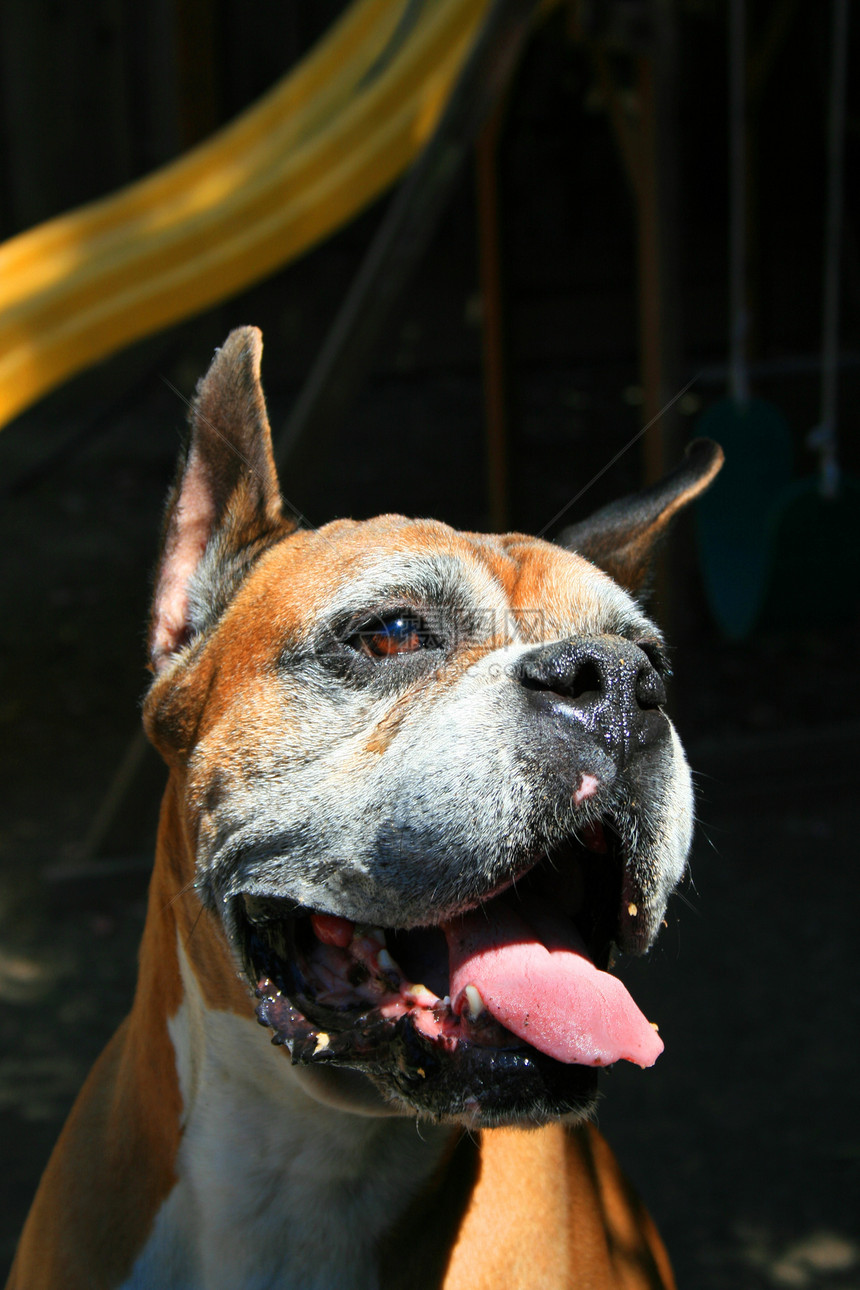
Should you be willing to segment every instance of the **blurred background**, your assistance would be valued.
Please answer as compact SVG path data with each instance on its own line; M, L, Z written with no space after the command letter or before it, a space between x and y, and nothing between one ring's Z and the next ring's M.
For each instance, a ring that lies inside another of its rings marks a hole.
M649 958L621 968L646 1013L659 1021L667 1050L654 1071L608 1071L599 1121L663 1230L682 1288L860 1287L856 858L858 403L860 392L860 104L856 76L860 16L843 0L579 0L547 6L473 0L256 0L104 0L82 7L49 0L8 0L0 12L0 562L0 1142L0 1271L4 1270L45 1161L85 1072L130 1003L163 772L138 734L148 593L163 508L195 383L232 326L254 322L265 333L264 378L288 502L311 524L384 510L437 517L459 527L559 533L566 524L657 477L698 433L723 441L729 465L705 503L678 524L649 601L674 646L672 710L697 776L700 828L689 877ZM179 159L162 192L137 181ZM408 98L411 114L401 136L391 124ZM341 199L324 186L347 166Z

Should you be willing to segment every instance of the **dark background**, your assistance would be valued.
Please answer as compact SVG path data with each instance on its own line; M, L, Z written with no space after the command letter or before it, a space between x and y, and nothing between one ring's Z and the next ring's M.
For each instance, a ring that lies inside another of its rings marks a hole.
M687 1290L781 1286L860 1287L855 783L857 590L847 548L824 551L816 574L787 579L746 640L726 642L706 608L691 521L677 529L669 588L654 611L668 621L675 650L673 712L697 774L701 823L689 880L672 904L668 929L648 960L624 969L645 1012L659 1020L668 1048L654 1071L609 1071L600 1123L653 1210ZM106 831L97 827L116 770L135 748L149 579L163 503L184 426L183 401L231 326L253 321L265 330L264 376L274 429L281 427L387 202L386 197L315 251L242 296L126 351L46 398L0 434L2 609L0 625L0 1075L0 1262L8 1260L47 1154L89 1065L129 1004L162 773L154 754L144 757ZM510 527L538 532L639 430L642 422L635 207L586 47L571 35L586 9L605 36L620 21L624 39L609 49L620 83L629 82L631 20L650 6L619 2L558 11L538 28L512 88L499 156L508 390ZM281 76L343 6L329 1L105 0L89 6L12 0L0 10L0 231L4 237L144 174L228 119ZM312 522L395 509L477 529L488 525L474 173L468 165L416 278L388 325L353 407L309 472L282 480L285 494ZM779 405L792 431L797 479L816 469L804 439L818 419L829 4L750 3L750 29L764 69L754 100L752 272L754 391ZM727 325L726 25L721 3L671 5L678 38L676 313L682 344L680 383L699 375L679 405L675 438L692 437L701 412L724 393ZM858 474L858 132L855 33L849 67L840 426L845 470ZM570 521L639 484L644 466L637 444L564 517Z

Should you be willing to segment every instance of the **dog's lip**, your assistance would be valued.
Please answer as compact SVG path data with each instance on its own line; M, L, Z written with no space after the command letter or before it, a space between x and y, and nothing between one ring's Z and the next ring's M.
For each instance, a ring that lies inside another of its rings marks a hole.
M598 1069L592 1067L564 1065L524 1044L502 1048L461 1042L448 1048L420 1033L410 1013L392 1021L368 1017L365 1026L337 1032L318 1031L283 995L257 990L262 997L257 1011L260 1024L272 1030L272 1043L287 1048L293 1064L320 1069L328 1064L360 1070L376 1084L384 1097L420 1115L480 1127L523 1122L536 1125L570 1115L580 1120L593 1112L597 1094Z

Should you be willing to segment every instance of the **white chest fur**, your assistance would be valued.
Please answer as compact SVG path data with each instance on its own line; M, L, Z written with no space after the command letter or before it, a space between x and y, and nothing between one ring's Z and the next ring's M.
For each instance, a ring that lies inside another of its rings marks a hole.
M378 1286L375 1252L381 1234L396 1219L437 1164L450 1132L388 1115L356 1114L323 1104L307 1093L285 1054L268 1043L265 1032L252 1020L207 1008L180 945L185 999L169 1026L176 1053L184 1110L177 1184L158 1213L148 1242L123 1290L374 1290Z

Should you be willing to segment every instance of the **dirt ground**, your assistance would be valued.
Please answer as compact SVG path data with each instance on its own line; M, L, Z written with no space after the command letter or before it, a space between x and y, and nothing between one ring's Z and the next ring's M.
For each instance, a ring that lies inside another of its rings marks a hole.
M685 1290L764 1290L768 1287L860 1288L860 1083L857 1078L856 747L856 632L826 627L758 636L751 644L727 646L711 627L698 627L676 659L675 710L698 780L700 825L688 883L672 903L668 929L648 959L623 968L645 1013L659 1021L667 1050L653 1070L615 1069L605 1074L600 1123L658 1220ZM0 839L0 1138L3 1144L0 1271L4 1268L51 1146L84 1074L130 1002L161 776L154 754L147 754L94 858L80 857L118 766L133 747L144 680L142 638L150 565L183 417L177 398L155 377L141 403L115 411L110 428L42 478L26 475L82 426L80 407L47 404L0 437L0 479L23 482L0 511L3 581L0 781L4 802ZM342 447L330 488L340 512L369 475L393 485L389 505L422 512L443 498L442 517L468 523L469 493L480 491L480 441L464 435L461 410L480 407L480 389L453 379L422 391L422 421L409 422L410 389L394 380L379 387L350 432L365 446L357 460ZM558 450L535 431L528 445L533 499L545 480L544 514L553 514L558 489L574 491L575 473L559 482ZM532 422L539 427L546 400L534 398ZM320 497L305 507L313 520L324 518Z

